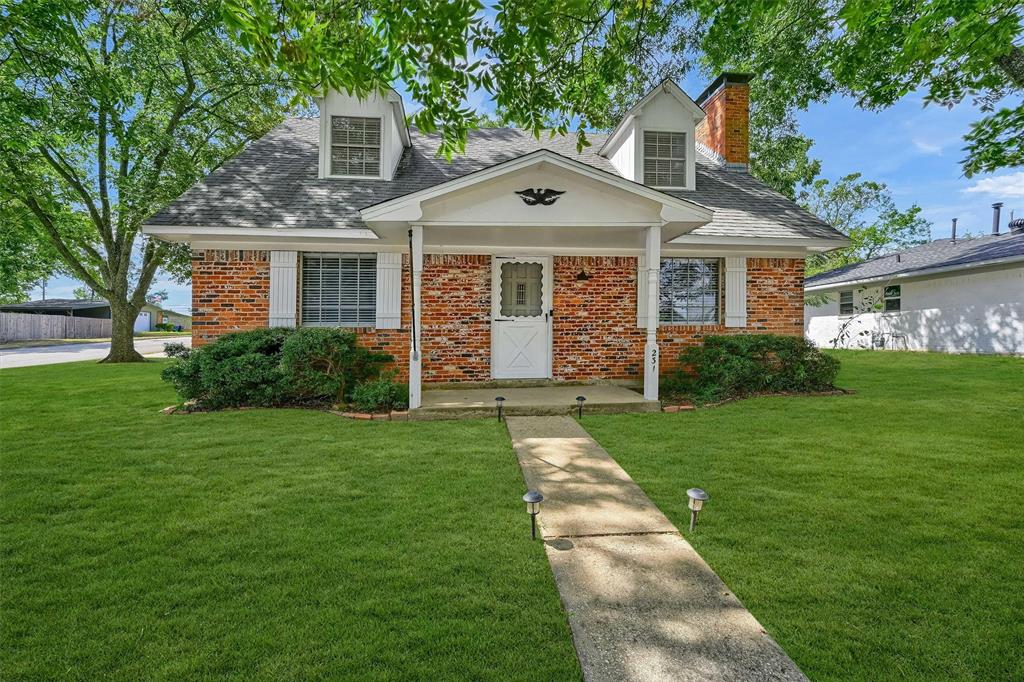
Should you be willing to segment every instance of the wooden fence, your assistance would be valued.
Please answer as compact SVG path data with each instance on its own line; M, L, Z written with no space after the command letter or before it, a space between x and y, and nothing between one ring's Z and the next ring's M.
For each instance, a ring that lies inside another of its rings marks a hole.
M52 315L0 312L0 342L43 339L86 338L109 338L111 334L111 319L88 318L63 315Z

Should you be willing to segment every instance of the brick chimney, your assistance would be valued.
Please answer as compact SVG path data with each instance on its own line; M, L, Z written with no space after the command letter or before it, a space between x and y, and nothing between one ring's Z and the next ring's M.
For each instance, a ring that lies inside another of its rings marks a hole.
M713 152L724 158L728 164L746 167L749 162L749 81L753 78L750 74L726 72L722 74L711 83L695 101L706 113L705 119L699 123L696 129L696 141L703 144Z

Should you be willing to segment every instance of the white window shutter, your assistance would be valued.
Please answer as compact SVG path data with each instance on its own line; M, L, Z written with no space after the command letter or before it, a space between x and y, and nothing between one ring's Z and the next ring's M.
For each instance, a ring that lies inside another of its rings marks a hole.
M725 327L746 327L747 323L746 262L746 258L738 257L726 257L725 262Z
M402 253L377 253L376 292L376 329L398 329L401 325Z
M637 294L637 327L646 329L647 325L647 305L648 275L646 269L646 256L640 255L637 261L637 284L636 288Z
M298 255L296 251L270 251L270 258L269 327L296 327L297 286L297 267Z

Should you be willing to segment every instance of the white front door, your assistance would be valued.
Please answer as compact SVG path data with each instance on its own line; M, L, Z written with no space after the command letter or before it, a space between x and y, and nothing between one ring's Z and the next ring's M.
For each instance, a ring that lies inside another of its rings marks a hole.
M492 377L498 379L523 378L551 378L551 334L552 290L551 258L547 256L534 257L495 257L493 262L492 285Z

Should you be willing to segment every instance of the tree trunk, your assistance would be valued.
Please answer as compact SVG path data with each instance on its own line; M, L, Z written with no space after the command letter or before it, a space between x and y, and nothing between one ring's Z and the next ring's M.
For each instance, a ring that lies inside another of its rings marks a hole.
M109 363L134 362L143 362L144 358L134 348L134 323L139 310L127 303L117 303L111 301L112 331L110 353L100 362Z

